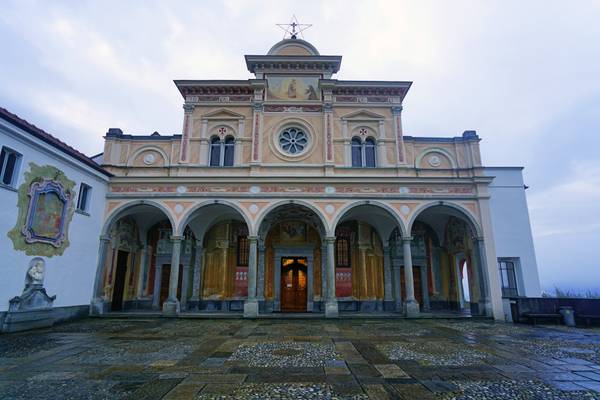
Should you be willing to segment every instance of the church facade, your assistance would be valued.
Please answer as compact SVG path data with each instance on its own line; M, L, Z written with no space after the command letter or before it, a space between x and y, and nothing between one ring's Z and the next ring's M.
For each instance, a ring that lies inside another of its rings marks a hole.
M183 98L183 129L180 135L130 135L115 127L106 132L104 153L97 159L112 176L108 184L91 308L92 314L132 310L157 310L170 315L188 312L237 312L249 317L278 312L311 312L334 318L343 313L395 313L415 316L424 313L467 312L505 319L507 298L514 296L539 296L540 288L520 168L487 168L482 164L477 133L468 130L458 137L437 138L405 136L402 126L402 103L412 83L400 81L345 81L334 79L341 65L341 56L320 55L315 47L302 39L284 39L263 55L246 55L246 65L255 78L246 80L188 80L174 81Z

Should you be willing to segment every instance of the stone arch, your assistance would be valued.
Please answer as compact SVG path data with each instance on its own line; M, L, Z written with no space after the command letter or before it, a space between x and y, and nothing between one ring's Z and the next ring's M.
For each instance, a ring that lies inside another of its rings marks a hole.
M113 210L106 216L104 224L101 231L101 235L108 235L108 234L113 223L119 219L127 215L126 211L138 206L150 206L154 207L163 213L168 218L174 234L177 225L173 216L167 207L160 203L152 200L141 199L139 200L133 200L119 206Z
M449 161L451 165L452 169L457 169L458 167L455 159L450 152L442 148L436 147L431 147L433 148L428 148L421 152L417 157L415 161L415 168L419 168L419 166L424 157L428 154L437 152L443 154Z
M407 232L411 232L414 223L419 216L425 211L430 208L443 206L448 207L454 209L464 216L475 234L479 237L483 237L483 231L480 224L477 219L477 218L471 211L464 207L460 205L453 202L445 201L433 201L422 205L415 209L411 217L407 226Z
M167 166L169 159L165 151L160 148L156 146L151 145L147 145L140 148L136 150L128 160L127 165L128 167L132 167L137 157L144 152L148 151L152 151L156 152L162 156L163 160L163 166ZM153 164L157 164L155 161ZM153 165L148 165L151 166Z
M226 200L218 199L220 200L208 200L197 204L190 208L182 217L180 222L177 226L175 230L176 234L178 235L183 233L186 226L192 221L194 213L199 210L205 207L212 205L222 205L230 208L237 212L242 218L246 224L249 232L252 232L253 225L251 220L243 208L238 205L237 203Z
M402 235L406 235L406 228L401 218L394 209L393 207L383 202L371 200L363 200L350 203L341 209L334 218L331 225L331 229L328 234L330 236L334 236L336 228L343 216L353 209L360 206L371 206L376 207L388 212L399 228ZM381 240L384 242L388 240L391 231L387 234L378 230Z
M274 211L278 208L282 206L289 205L295 205L304 207L312 211L317 217L320 221L323 229L323 233L329 234L330 230L329 225L325 217L319 209L314 205L308 202L301 200L283 200L271 204L262 211L257 217L255 224L250 231L252 235L258 235L262 225L265 219L270 213Z

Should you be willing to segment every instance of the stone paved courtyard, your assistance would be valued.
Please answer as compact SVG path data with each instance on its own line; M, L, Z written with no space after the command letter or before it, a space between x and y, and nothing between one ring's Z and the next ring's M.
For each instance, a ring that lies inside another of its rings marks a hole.
M419 399L600 399L600 329L578 329L555 326L535 327L470 320L259 320L223 319L217 320L152 318L144 319L103 319L84 320L56 326L50 329L0 336L0 398L7 399Z

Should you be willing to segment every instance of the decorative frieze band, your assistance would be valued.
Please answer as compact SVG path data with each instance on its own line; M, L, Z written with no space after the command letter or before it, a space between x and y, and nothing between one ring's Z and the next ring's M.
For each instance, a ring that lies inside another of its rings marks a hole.
M309 185L283 185L279 184L267 185L234 184L230 185L207 185L201 184L180 186L174 185L121 184L112 184L109 189L113 193L175 193L179 194L190 193L247 193L255 195L260 193L267 194L283 193L306 194L325 194L329 195L340 194L363 194L376 195L381 194L424 195L471 195L476 192L472 186L446 186L442 185L412 186L404 186L396 184L348 185L337 184L327 185L323 184Z

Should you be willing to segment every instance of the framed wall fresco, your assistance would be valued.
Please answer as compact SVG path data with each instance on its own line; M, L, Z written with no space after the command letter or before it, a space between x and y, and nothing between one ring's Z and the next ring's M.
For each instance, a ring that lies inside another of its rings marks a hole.
M37 243L35 242L47 243L55 247L60 247L66 236L64 228L67 213L71 201L63 186L58 182L48 179L44 179L40 182L34 182L30 187L29 195L30 199L25 224L22 229L23 234L27 243Z
M18 214L15 226L7 235L12 240L14 249L23 251L28 255L51 257L55 255L61 255L69 245L68 234L69 225L73 215L74 209L73 199L75 198L75 183L66 177L62 171L50 165L40 166L30 162L30 169L25 172L24 181L19 188L17 204Z
M302 243L306 242L307 238L306 224L304 222L296 221L288 221L280 223L280 237L282 242L287 243Z
M321 100L321 92L319 88L319 76L286 76L275 75L271 76L267 76L267 100L294 101L313 101Z

